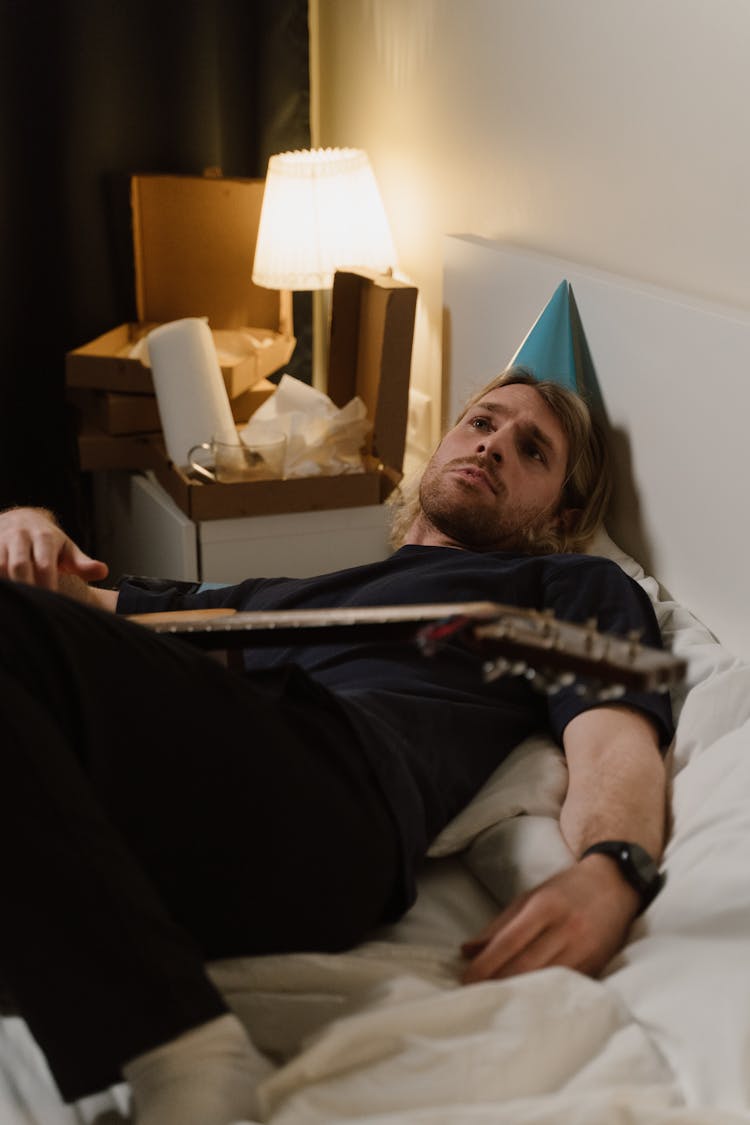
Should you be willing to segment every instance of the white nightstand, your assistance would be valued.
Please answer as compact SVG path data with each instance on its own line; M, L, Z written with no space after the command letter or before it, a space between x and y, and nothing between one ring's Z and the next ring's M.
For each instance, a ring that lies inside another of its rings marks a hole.
M391 551L388 541L389 511L384 505L209 521L196 524L183 513L150 473L108 472L95 474L94 490L96 551L109 565L112 579L126 573L145 576L233 583L249 577L281 576L304 577L386 558Z

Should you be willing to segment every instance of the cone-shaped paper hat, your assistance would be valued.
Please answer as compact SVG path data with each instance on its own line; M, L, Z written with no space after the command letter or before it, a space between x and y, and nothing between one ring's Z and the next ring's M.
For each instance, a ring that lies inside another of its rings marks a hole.
M562 281L533 325L511 362L525 367L538 378L557 382L582 395L592 407L601 408L602 402L596 374L571 287L567 281Z

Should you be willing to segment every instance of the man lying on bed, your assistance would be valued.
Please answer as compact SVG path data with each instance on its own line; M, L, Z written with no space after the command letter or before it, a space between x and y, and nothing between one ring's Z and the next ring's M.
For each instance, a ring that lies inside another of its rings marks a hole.
M403 545L387 560L312 579L251 579L232 587L187 596L124 587L119 594L84 584L105 578L106 566L85 556L40 509L16 509L0 515L0 565L2 606L3 900L0 973L45 1053L65 1099L74 1099L126 1077L133 1087L140 1125L220 1125L253 1114L254 1085L266 1066L205 975L205 960L296 950L340 951L364 939L378 923L399 917L414 900L416 874L430 842L467 802L508 752L534 729L550 727L568 758L569 786L561 830L578 862L503 911L485 933L466 941L466 983L559 964L596 975L623 944L632 921L652 893L617 856L587 850L605 841L625 841L659 859L665 834L665 773L660 751L672 737L670 706L663 695L626 695L618 705L599 705L567 688L548 698L517 677L483 683L475 660L456 647L428 660L412 646L350 643L245 651L246 674L227 669L211 657L111 613L217 606L270 609L492 600L539 608L621 633L638 628L646 643L660 643L651 607L643 592L611 562L575 554L600 523L608 493L604 448L580 398L512 369L485 389L448 433L424 472L419 493L399 515Z

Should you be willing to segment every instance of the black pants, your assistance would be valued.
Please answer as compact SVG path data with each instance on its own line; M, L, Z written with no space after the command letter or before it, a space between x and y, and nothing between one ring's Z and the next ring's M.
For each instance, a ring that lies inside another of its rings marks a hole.
M294 667L248 679L184 644L55 594L0 581L0 719L2 726L0 977L45 1053L64 1099L72 1100L119 1080L121 1063L227 1010L204 971L205 960L304 949L336 951L358 942L387 913L398 879L400 859L393 824L345 718L331 697Z

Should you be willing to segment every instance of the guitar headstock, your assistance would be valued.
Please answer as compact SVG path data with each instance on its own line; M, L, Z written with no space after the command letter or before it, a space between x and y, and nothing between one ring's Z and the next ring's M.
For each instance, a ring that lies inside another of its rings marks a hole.
M549 694L573 685L580 694L595 694L601 700L616 700L628 690L665 692L683 680L686 673L686 663L665 651L642 644L639 635L634 633L624 637L598 631L596 620L578 624L559 620L550 613L496 605L497 616L491 621L473 621L470 615L459 615L448 621L425 626L419 631L418 642L428 656L450 641L459 641L483 657L483 674L486 681L505 676L523 676L537 689Z

